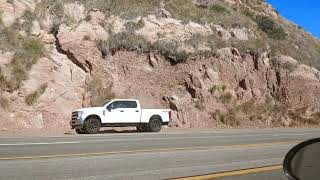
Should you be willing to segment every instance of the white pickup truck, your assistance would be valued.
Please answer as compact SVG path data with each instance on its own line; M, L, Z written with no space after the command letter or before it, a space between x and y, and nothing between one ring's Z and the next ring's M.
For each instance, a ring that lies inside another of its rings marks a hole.
M72 113L72 119L70 123L72 129L75 129L78 134L93 134L98 133L101 127L124 127L133 126L137 127L137 130L143 132L149 131L154 132L159 132L163 125L167 125L171 119L171 113L170 109L141 109L140 104L138 100L128 99L115 99L107 102L104 106L100 107L95 107L79 109L73 112Z

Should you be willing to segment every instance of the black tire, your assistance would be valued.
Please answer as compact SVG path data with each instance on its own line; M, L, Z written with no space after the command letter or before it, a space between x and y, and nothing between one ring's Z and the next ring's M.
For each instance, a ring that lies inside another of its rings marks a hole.
M151 119L148 125L149 125L149 130L152 132L159 132L161 130L162 126L162 121L159 119Z
M144 125L141 125L136 127L137 129L137 131L142 132L147 132L148 131L148 127L145 123Z
M95 134L99 132L101 126L101 122L98 119L94 118L89 118L89 119L85 121L84 127L84 131L89 134Z
M75 130L77 134L85 134L85 133L82 129L78 129L76 128Z

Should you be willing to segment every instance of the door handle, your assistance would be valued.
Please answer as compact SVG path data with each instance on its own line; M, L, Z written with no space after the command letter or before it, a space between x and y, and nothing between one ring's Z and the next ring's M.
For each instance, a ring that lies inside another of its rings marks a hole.
M124 110L120 110L120 112L124 112Z
M139 112L139 110L134 111L137 112Z

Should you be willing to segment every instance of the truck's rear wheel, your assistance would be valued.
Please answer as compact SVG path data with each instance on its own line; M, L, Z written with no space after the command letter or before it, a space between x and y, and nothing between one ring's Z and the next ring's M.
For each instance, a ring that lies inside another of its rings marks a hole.
M85 132L89 134L95 134L99 132L101 125L100 121L98 119L94 118L89 118L89 119L85 121L84 128Z
M162 126L162 121L159 119L151 119L149 123L149 130L152 132L159 132L161 130Z
M75 130L77 134L85 134L85 132L81 129L76 128Z

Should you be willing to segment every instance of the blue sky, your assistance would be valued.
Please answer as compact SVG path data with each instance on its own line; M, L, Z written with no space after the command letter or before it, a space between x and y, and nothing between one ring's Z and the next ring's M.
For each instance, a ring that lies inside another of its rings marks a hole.
M279 11L282 16L291 21L301 26L307 31L316 36L320 39L320 0L267 0L273 7Z

